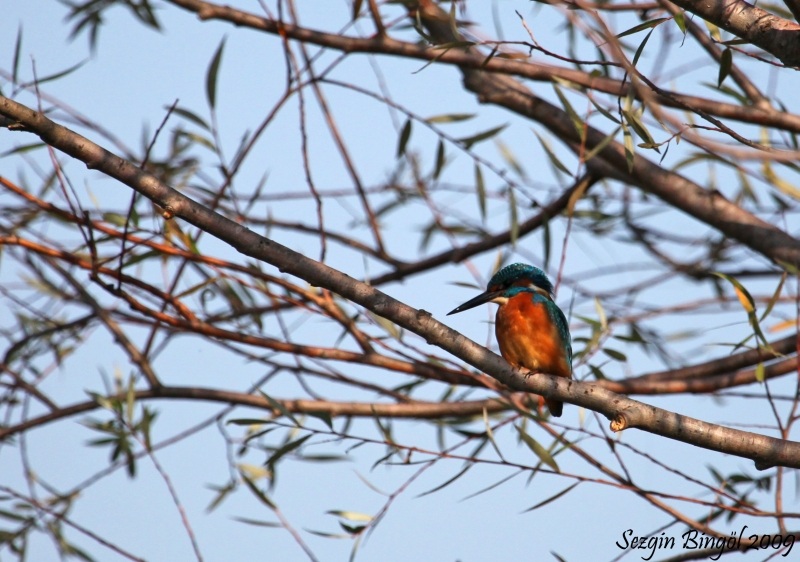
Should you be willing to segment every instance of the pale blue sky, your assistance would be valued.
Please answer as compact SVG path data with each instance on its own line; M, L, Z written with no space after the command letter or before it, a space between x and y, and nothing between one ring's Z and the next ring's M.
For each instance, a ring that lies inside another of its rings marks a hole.
M83 68L41 88L110 130L128 146L139 150L144 124L153 132L174 100L207 119L204 85L207 66L221 40L227 37L218 90L218 114L225 154L231 157L244 130L253 129L283 91L285 81L283 52L278 39L219 23L204 23L171 5L161 5L162 34L135 24L123 9L112 10L100 33L96 54L90 55L85 36L69 43L64 7L55 1L0 1L0 70L9 71L18 28L23 31L20 77L31 80L33 62L40 79L86 59ZM463 467L460 461L440 460L396 499L386 517L360 549L359 561L428 560L496 561L509 559L547 560L552 551L569 561L609 560L623 553L614 544L628 528L639 534L653 533L667 518L631 495L605 486L582 484L561 500L531 513L521 512L570 485L574 480L539 473L529 484L524 472L496 489L469 499L464 498L512 474L512 468L476 465L456 483L430 495L419 495L445 482ZM274 516L242 488L210 515L203 512L213 497L208 485L223 485L231 475L224 442L213 425L188 439L156 453L182 500L205 560L304 560L302 552L286 531L241 524L234 517L274 521ZM317 537L306 530L339 533L337 519L325 511L344 510L375 514L386 500L360 480L392 493L411 477L417 466L372 466L383 450L377 445L354 449L347 461L323 465L291 460L281 466L275 500L321 561L347 560L352 542ZM164 483L147 459L140 460L135 481L121 469L92 486L70 514L75 521L150 562L194 559L192 549ZM477 119L445 129L455 137L513 122L501 137L528 170L542 202L558 187L530 125L497 108L479 106L453 69L419 71L423 64L382 57L378 61L393 97L420 115L479 112ZM394 166L397 134L390 114L379 103L330 86L326 92L363 177L373 185L385 180ZM83 446L93 435L76 418L34 430L25 440L36 474L64 492L105 466L109 451ZM489 307L445 319L444 314L474 293L452 282L474 282L465 267L454 266L384 287L389 294L427 311L481 343L489 342ZM177 341L155 364L165 381L246 389L264 373L255 364L234 363L214 347L188 338ZM268 187L277 192L304 190L295 110L287 109L267 132L237 181L251 187L268 171ZM102 390L99 372L127 374L132 368L106 332L99 330L47 380L46 389L68 403L85 399L84 389ZM727 314L671 318L661 327L666 330L705 329L702 341L676 345L690 363L724 353L726 348L701 344L737 341L747 330L742 310L733 305ZM750 461L730 459L632 430L617 438L705 481L709 463L754 474ZM711 399L681 396L643 400L712 422L735 425L771 423L767 402L734 401L719 409ZM599 245L588 234L573 234L564 271L567 278L628 260L629 245ZM315 181L326 188L350 187L349 179L316 111L308 111ZM89 207L125 207L130 190L61 156L65 170ZM514 10L521 11L546 47L560 42L556 23L524 1L503 0L495 4L509 38L526 39ZM163 440L223 411L219 405L153 402L159 412L155 441ZM411 244L399 226L420 229L424 224L412 208L394 219L395 231L388 231L390 249L411 260L417 253L416 236ZM687 290L701 298L713 294L708 287L672 282L642 295L653 305L683 302ZM0 473L5 484L25 491L17 446L0 445ZM670 476L622 450L638 485L662 489ZM397 441L435 449L435 433L419 422L394 423ZM309 26L330 27L329 21L346 21L349 2L321 3L302 19ZM383 270L334 247L327 262L357 277L374 276ZM608 368L615 377L658 369L661 363L634 349L625 349L633 364ZM516 444L515 432L510 427L497 434L507 459L534 465L530 450ZM372 72L366 56L352 56L336 74L337 79L360 78ZM426 162L431 163L437 137L415 125L412 144ZM716 80L715 67L685 70L698 55L681 52L673 80L677 84L698 70ZM3 158L0 174L15 179L25 175L35 185L32 169L17 158ZM101 561L122 559L80 533L69 537ZM448 168L450 181L472 182L472 162L460 155ZM325 207L330 226L346 229L352 219L347 203ZM314 240L276 231L276 240L313 255L319 251ZM572 427L583 415L592 432L608 423L567 405L563 421ZM558 457L563 472L600 477L577 458L566 454ZM535 234L518 249L522 260L541 260L541 234ZM42 537L30 545L29 560L52 560L53 547ZM501 231L507 224L503 200L490 204L491 231ZM785 70L776 81L764 73L762 83L789 93L798 81ZM470 3L470 17L494 35L490 9ZM694 221L674 214L655 218L656 223L680 232ZM32 139L0 131L0 153ZM290 202L274 205L274 212L304 216L309 209ZM559 262L563 223L553 224L554 266ZM299 391L292 379L270 390L288 398ZM350 427L353 434L373 435L373 422L361 420ZM351 390L331 385L326 391L331 398L352 399ZM491 252L473 261L486 274L497 256ZM233 260L235 250L209 242L206 248ZM314 452L343 454L345 448L321 442ZM640 62L648 70L659 65L655 47ZM453 195L452 206L473 213L474 203ZM614 287L614 275L593 280L592 289ZM295 333L300 338L321 328L313 320ZM584 444L589 451L604 455L606 447L596 440ZM590 302L579 302L575 314L594 315ZM752 285L759 294L775 289L772 280ZM680 147L672 149L664 165L674 165L681 157ZM496 160L497 147L488 142L478 150ZM791 381L781 380L772 387L776 392L791 392ZM552 99L552 87L536 82L530 86ZM31 156L44 170L49 162L42 151ZM566 286L558 298L566 309L572 296ZM536 427L529 431L546 445L552 441ZM231 417L260 417L260 412L241 410ZM258 3L241 0L235 4L258 12ZM487 184L497 190L502 182L487 173ZM120 150L98 136L88 136L115 151ZM686 529L677 526L666 533L677 538ZM729 176L721 169L716 177L723 185ZM434 240L432 249L446 248L444 240ZM21 94L22 103L36 103L31 95ZM248 460L256 465L264 460L253 453ZM165 136L155 152L164 156ZM4 95L13 89L2 77ZM6 265L1 279L14 277ZM654 560L678 553L662 551ZM693 518L705 515L689 508ZM579 335L581 322L572 319ZM624 559L641 559L635 552Z

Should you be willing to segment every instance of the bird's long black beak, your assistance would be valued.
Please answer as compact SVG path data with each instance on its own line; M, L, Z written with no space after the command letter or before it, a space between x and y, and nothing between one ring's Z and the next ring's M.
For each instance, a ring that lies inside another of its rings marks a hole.
M496 291L486 291L455 308L446 315L450 315L459 313L477 306L491 301L502 294L502 291Z

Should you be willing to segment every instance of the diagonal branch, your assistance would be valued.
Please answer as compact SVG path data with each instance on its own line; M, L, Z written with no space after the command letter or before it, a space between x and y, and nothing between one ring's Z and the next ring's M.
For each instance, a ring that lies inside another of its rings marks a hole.
M800 67L800 24L779 17L770 12L752 5L742 0L670 0L676 5L759 47L779 59L787 66Z

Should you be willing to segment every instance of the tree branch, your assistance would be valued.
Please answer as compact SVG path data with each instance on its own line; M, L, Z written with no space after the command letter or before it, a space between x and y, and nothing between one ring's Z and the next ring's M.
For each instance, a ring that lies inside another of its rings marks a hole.
M742 0L711 0L707 1L687 0L670 0L676 5L761 48L774 56L787 66L795 67L800 66L800 25L777 16L763 9L754 6Z

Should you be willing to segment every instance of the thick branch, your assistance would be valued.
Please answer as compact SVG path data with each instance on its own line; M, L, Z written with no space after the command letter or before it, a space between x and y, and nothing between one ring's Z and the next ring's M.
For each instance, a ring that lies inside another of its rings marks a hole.
M612 428L618 430L632 427L697 446L752 459L761 470L775 465L800 468L800 443L778 439L708 423L651 406L601 388L597 385L540 374L535 376L513 369L500 357L432 318L429 312L412 308L337 270L306 257L204 207L131 163L118 157L82 136L53 122L40 113L0 96L0 114L18 122L49 145L124 183L167 210L170 217L178 217L229 244L241 253L271 264L280 270L332 291L380 316L388 319L492 376L510 388L534 393L585 407L601 413L613 421Z
M782 61L785 65L795 67L800 66L800 27L797 23L786 20L741 0L671 0L674 4L763 49Z

